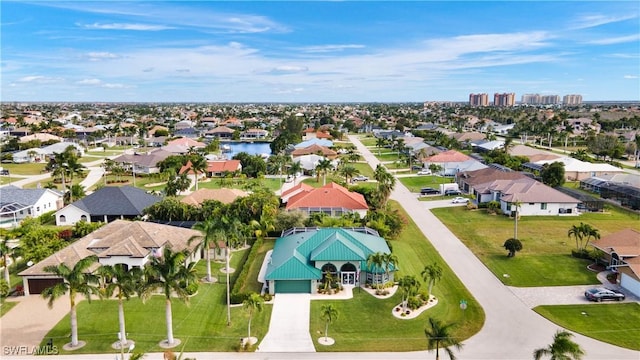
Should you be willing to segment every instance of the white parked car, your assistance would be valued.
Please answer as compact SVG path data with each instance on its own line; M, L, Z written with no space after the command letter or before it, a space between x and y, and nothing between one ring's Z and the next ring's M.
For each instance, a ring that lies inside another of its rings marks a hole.
M369 178L367 176L361 175L359 175L352 178L352 182L363 181L369 181Z
M452 203L468 203L469 201L469 199L468 198L460 197L455 197L452 201Z
M432 175L432 174L431 170L425 169L418 171L417 174L418 175Z

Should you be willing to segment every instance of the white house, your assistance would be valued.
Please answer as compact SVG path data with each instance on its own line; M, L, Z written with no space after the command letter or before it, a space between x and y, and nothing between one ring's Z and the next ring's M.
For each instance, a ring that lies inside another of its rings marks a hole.
M0 227L17 227L24 218L29 217L37 217L47 212L58 210L63 206L63 194L57 191L50 189L22 189L11 185L0 188Z

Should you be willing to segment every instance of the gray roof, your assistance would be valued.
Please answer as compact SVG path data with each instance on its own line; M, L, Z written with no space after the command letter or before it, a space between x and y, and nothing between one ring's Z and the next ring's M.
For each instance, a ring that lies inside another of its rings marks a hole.
M131 216L142 215L142 211L147 207L161 200L161 198L153 195L148 194L143 190L129 186L124 186L120 187L104 187L87 196L86 197L71 204L87 212L92 215L129 215Z
M0 198L3 203L13 202L25 205L34 205L43 195L45 193L49 191L59 196L63 196L60 193L50 189L22 189L12 185L4 187L0 187Z

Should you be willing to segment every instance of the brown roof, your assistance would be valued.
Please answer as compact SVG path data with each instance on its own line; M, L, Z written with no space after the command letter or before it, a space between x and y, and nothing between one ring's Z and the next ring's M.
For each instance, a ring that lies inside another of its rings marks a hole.
M245 191L238 189L220 188L222 189L200 189L181 199L181 202L184 203L197 206L201 204L206 200L214 200L219 201L225 204L232 203L236 198L240 197L244 197L248 195Z
M482 133L476 132L465 132L463 133L454 133L450 135L451 137L460 142L478 140L482 140L486 138L486 135Z
M463 162L471 159L470 157L464 154L454 150L450 150L434 155L430 157L425 160L426 162L435 163L458 162Z
M208 134L221 133L231 133L231 134L235 132L235 130L225 126L219 126L215 128L207 131L206 133Z
M171 146L174 145L190 147L201 148L203 148L207 145L205 144L189 138L183 137L171 141L167 143L167 146Z
M326 147L314 144L304 148L295 149L291 154L294 157L313 154L317 154L319 153L329 158L333 158L337 157L337 152L334 151Z
M526 177L513 180L495 180L482 184L478 184L473 187L480 193L488 193L492 191L499 191L503 194L500 200L512 203L519 201L525 203L580 203L580 201L574 198L533 179Z
M465 171L458 174L460 178L464 179L463 181L472 186L489 182L495 180L510 180L521 179L527 176L519 172L508 172L502 171L498 169L489 167L489 168L471 171Z
M21 276L51 275L43 270L46 266L64 263L71 267L81 259L95 254L100 258L106 258L113 256L143 257L149 254L152 248L159 248L166 244L170 244L173 249L180 250L194 247L188 245L188 241L192 236L201 234L197 231L184 228L141 221L117 220L107 224L95 231L80 239L20 273ZM95 264L94 268L99 267Z
M636 277L640 278L640 233L638 230L627 228L612 234L607 235L591 242L591 245L609 254L613 252L617 253L629 267Z
M343 208L351 210L368 210L368 206L363 195L356 192L352 192L341 186L332 182L320 188L314 189L307 191L302 191L288 199L286 210L301 208L318 207L331 208Z

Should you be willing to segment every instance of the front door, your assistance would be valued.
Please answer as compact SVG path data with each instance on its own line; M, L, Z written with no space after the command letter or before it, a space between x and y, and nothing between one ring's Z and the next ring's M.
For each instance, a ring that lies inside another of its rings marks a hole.
M344 285L355 285L356 279L356 273L354 272L343 272L345 271L341 272L341 283Z

